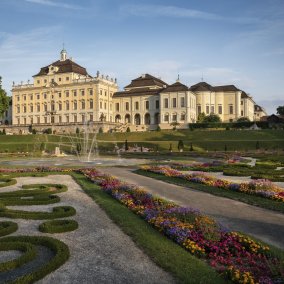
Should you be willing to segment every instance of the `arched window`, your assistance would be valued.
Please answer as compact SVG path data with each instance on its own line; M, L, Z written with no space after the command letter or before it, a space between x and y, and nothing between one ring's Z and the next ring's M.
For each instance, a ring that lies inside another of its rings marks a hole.
M66 101L66 110L69 110L70 106L69 108L69 101Z
M77 110L77 100L74 100L74 104L73 102L74 106L74 108L73 106L74 110ZM75 121L74 120L74 122L75 122Z
M121 121L121 116L120 115L116 115L115 118L115 122L118 123Z
M90 109L93 109L93 99L90 99L90 103L89 101L90 105Z
M81 108L84 109L85 109L85 100L82 100L81 103Z
M131 123L131 118L130 114L126 114L125 117L125 123Z
M134 119L135 126L136 125L140 125L141 123L141 119L140 114L135 114Z
M146 125L150 125L151 121L150 114L148 113L146 113L144 119L145 126Z
M169 122L169 114L167 112L164 116L164 122Z

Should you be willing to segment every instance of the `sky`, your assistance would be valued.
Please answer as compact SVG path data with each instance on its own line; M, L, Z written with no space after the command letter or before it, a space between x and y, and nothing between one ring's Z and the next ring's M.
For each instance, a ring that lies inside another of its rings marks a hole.
M3 86L9 94L13 83L27 82L43 67L59 59L59 55L64 43L69 56L76 62L86 68L90 75L95 75L98 69L103 74L117 78L120 90L132 80L145 73L149 73L169 83L174 83L179 75L182 83L190 86L203 80L212 85L222 85L233 84L253 97L256 103L264 107L269 114L276 112L277 106L284 105L284 0L127 0L0 0L0 75L3 81Z

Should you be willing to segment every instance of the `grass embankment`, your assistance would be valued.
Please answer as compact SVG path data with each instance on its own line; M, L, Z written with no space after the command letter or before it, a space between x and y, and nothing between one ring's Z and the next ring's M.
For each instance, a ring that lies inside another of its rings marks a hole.
M133 172L138 174L159 180L169 183L178 185L194 189L215 195L239 201L252 205L271 210L278 211L284 214L284 203L260 197L254 195L250 195L239 192L231 191L224 189L191 182L178 178L172 177L168 177L161 174L154 173L146 171L140 169Z
M99 148L103 151L113 150L117 141L118 147L123 147L126 139L128 140L128 145L132 146L136 145L150 148L161 151L168 151L171 143L173 151L177 151L177 145L179 140L183 140L184 144L184 150L189 151L192 142L193 150L202 151L206 150L211 151L224 151L226 146L227 151L236 151L255 150L257 141L259 142L258 145L261 149L276 149L283 150L284 146L284 130L261 130L257 131L249 130L196 130L192 131L188 130L165 130L157 132L157 131L121 133L108 133L98 134L97 138ZM71 139L66 135L57 135L37 134L35 135L4 135L0 136L0 148L2 153L15 152L26 152L39 153L44 143L44 148L49 151L54 151L55 147L60 145L61 149L67 152L71 152L72 143ZM72 140L75 144L81 141L78 137Z
M76 181L84 190L108 215L126 234L130 236L139 247L158 265L175 276L180 283L226 283L212 268L210 268L207 264L193 256L176 244L162 235L140 218L100 189L100 187L94 184L81 174L75 173L71 174Z

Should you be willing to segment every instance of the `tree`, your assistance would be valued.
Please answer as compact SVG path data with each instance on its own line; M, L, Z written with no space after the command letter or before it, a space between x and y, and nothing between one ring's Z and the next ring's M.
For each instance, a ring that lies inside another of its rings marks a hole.
M278 106L276 110L277 110L277 114L282 115L284 115L284 106Z
M44 151L45 149L45 143L43 141L40 146L40 151Z
M184 144L182 140L179 140L178 143L178 149L181 153L182 152L184 148Z
M0 116L2 117L4 115L5 111L7 111L9 107L9 96L8 98L7 94L3 88L2 90L2 78L0 75Z
M193 146L191 142L189 151L193 151L193 149L194 151Z
M129 149L128 145L128 141L126 139L125 142L125 151L128 151Z
M211 114L207 116L205 116L205 118L203 120L204 123L212 123L221 122L221 121L220 117L216 114Z
M158 124L156 131L159 131L157 132L161 131L161 128Z
M126 132L129 132L127 133L131 132L130 127L127 127Z
M76 130L76 134L79 134L80 132L80 130L77 126Z
M99 129L99 133L102 134L103 132L103 128L101 126Z
M250 119L247 117L241 117L237 119L237 122L250 122Z
M199 123L203 123L206 116L204 112L198 114L197 122Z

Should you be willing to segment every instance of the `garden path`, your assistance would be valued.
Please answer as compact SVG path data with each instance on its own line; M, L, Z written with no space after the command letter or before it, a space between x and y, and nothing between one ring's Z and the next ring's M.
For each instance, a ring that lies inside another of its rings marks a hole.
M38 225L44 221L37 220L26 220L18 219L14 221L19 224L19 229L12 235L48 235L60 240L67 244L70 250L71 255L68 261L61 267L38 282L39 283L149 283L174 283L174 279L167 273L157 266L139 249L135 245L131 239L126 235L108 218L106 214L81 188L69 175L52 175L45 177L25 177L17 178L17 184L9 187L11 190L20 188L22 184L49 183L58 183L68 185L68 191L58 194L61 199L61 203L39 206L9 206L9 208L25 210L35 210L50 211L52 207L57 206L68 205L72 206L76 209L77 215L68 218L74 219L78 222L79 228L75 231L59 234L44 234L38 231ZM12 220L8 218L0 218L0 220Z
M215 196L208 193L171 184L133 173L133 169L113 167L109 167L107 168L101 168L101 171L115 176L124 181L141 186L150 192L161 197L175 202L181 205L193 207L198 209L202 212L215 218L231 230L240 231L249 234L278 247L284 249L284 214L279 213L254 206L226 198Z

